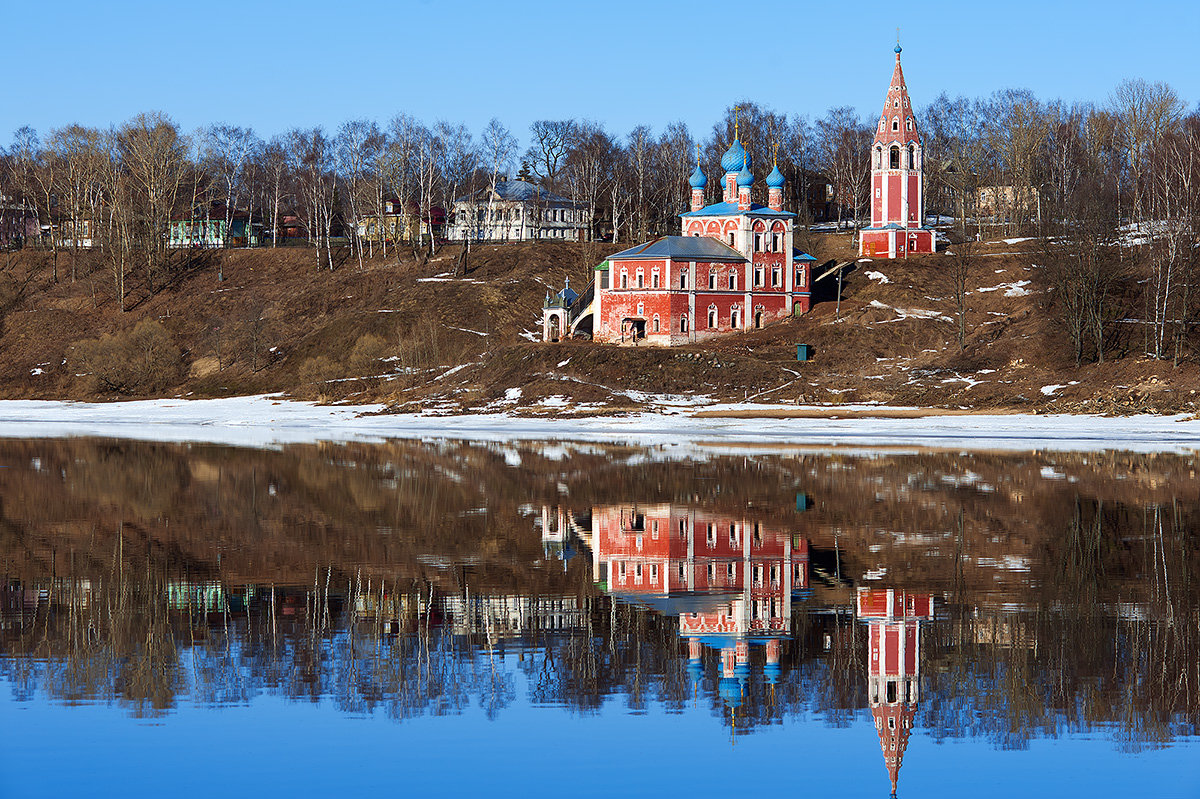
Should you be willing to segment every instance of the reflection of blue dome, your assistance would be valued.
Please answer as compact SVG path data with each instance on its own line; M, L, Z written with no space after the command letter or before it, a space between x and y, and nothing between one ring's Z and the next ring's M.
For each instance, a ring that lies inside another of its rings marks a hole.
M701 169L698 163L695 169L689 179L689 183L692 188L697 189L701 189L705 187L707 183L707 178Z
M744 166L748 168L751 164L751 160L740 142L736 138L721 160L721 167L727 173L736 172Z
M737 176L737 184L739 188L752 186L754 182L754 177L747 166L744 166Z
M774 684L778 681L781 675L781 665L778 663L773 663L767 662L764 667L764 675L770 684Z
M733 708L737 708L742 704L740 683L736 678L728 677L723 677L719 683L719 696L724 700L727 705Z
M701 660L697 658L693 660L689 660L686 669L693 682L698 683L702 680L704 669Z
M769 188L782 188L786 181L785 176L781 173L776 164L770 174L766 177L766 182Z

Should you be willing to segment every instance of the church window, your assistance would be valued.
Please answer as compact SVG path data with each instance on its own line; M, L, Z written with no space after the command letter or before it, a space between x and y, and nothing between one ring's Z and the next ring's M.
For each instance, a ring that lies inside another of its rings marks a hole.
M650 581L653 583L657 583L658 577L658 566L655 564L650 564Z
M627 272L623 270L621 276L621 288L626 290L629 286Z
M910 146L907 151L907 169L915 169L915 152L914 148Z
M892 147L890 150L890 158L889 160L891 169L900 169L900 151L899 147Z
M639 270L637 274L637 286L639 289L644 288L644 273Z
M708 313L708 325L709 329L717 329L717 310L715 306L710 306ZM709 533L711 538L713 531L710 525Z
M688 331L688 317L684 315L680 317L680 332L686 334ZM683 527L684 523L681 519L680 526L681 524L681 535L683 532Z
M639 582L642 580L642 575L643 569L641 563L637 563L635 566L635 580Z
M782 282L781 269L776 267L772 269L772 286L777 288L780 287Z
M882 148L877 147L875 151L874 167L879 170L882 166ZM882 129L882 122L881 127Z
M805 269L802 267L796 268L795 287L798 288L804 288L806 283L805 279L806 273Z
M730 319L730 324L731 328L736 329L740 327L740 310L736 307L731 310Z
M772 237L771 252L780 252L780 233L772 233Z
M660 278L659 274L656 269L652 274L652 288L656 289L660 288Z
M913 121L910 116L906 121L906 128L909 132L913 130Z
M729 244L731 247L735 245L735 234L731 232L729 234Z
M715 270L710 270L708 277L709 277L709 290L716 290L717 276Z
M737 276L735 271L731 270L729 274L729 290L737 290Z
M764 284L764 268L760 266L754 268L754 283L755 287L762 287Z
M688 289L688 271L685 269L681 269L680 274L680 289Z
M762 248L762 238L761 233L754 233L754 243L753 248L754 252L759 252Z
M898 99L893 100L893 107L895 108L899 108L900 104Z
M892 122L892 131L899 131L899 118L894 118Z

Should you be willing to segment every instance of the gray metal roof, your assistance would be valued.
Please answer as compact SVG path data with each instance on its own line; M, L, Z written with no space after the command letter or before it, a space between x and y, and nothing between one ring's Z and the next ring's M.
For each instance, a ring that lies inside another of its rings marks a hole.
M675 260L700 261L746 261L745 257L737 250L721 242L706 236L665 236L630 248L609 257L610 260L653 259L669 258Z
M497 181L495 188L497 196L501 201L526 202L551 202L569 204L573 202L568 198L548 191L529 182L518 180ZM492 187L488 186L475 194L476 202L485 200ZM466 201L466 198L461 198L458 202Z

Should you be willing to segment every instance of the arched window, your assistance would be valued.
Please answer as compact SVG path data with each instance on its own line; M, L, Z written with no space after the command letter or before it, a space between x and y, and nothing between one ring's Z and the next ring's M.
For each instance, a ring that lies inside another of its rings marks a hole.
M909 132L913 130L913 120L910 116L906 121L906 128Z
M740 327L740 309L736 307L731 309L730 318L730 322L731 328L736 329Z
M652 288L656 289L660 288L660 278L659 273L656 268L652 273L652 282L651 284Z
M890 157L889 161L891 169L900 169L900 148L894 145L890 150Z
M644 288L644 284L645 280L644 278L644 274L640 268L637 273L637 286L639 289Z
M875 150L874 168L878 169L882 168L882 148L878 147ZM881 127L882 129L882 122Z
M711 329L717 329L717 310L715 305L709 306L708 315L708 327Z
M652 321L652 331L657 334L660 330L660 319L658 315L655 315Z
M624 269L621 274L621 289L628 289L628 274Z
M681 269L680 274L680 289L688 289L688 271L685 269Z
M737 278L736 271L731 270L729 274L729 290L737 290Z
M910 146L907 151L907 169L915 169L915 147Z
M688 333L688 316L684 315L680 317L680 333ZM681 524L682 526L682 519Z
M735 246L735 234L732 232L728 233L729 243L730 247Z

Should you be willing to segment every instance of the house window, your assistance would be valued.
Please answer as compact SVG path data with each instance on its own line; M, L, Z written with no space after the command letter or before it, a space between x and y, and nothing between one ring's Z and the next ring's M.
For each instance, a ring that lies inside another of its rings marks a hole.
M798 267L796 271L795 288L804 288L805 284L806 270L802 267Z
M653 583L657 583L658 579L658 566L655 564L650 564L650 581Z

